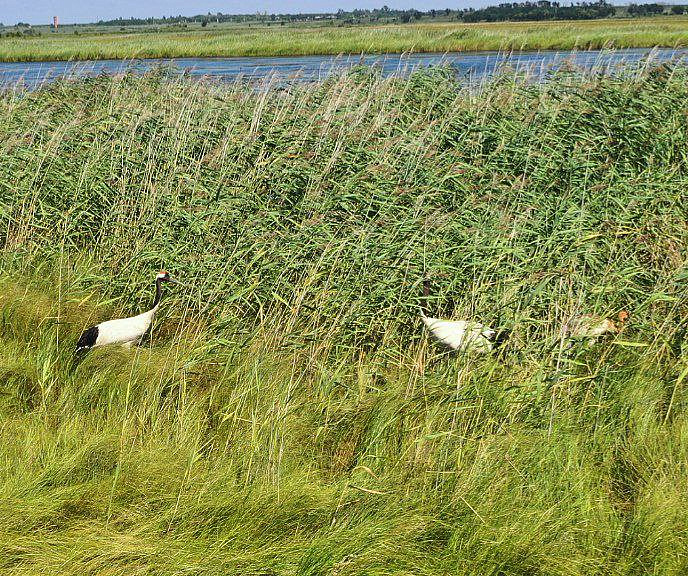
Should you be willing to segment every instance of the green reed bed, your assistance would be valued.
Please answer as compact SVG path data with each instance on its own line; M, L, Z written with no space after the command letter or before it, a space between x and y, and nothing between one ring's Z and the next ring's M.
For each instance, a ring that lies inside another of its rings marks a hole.
M7 575L56 574L492 574L684 574L688 568L688 436L685 339L687 300L688 70L650 66L617 78L564 73L543 85L504 75L469 90L444 69L388 80L362 68L320 84L262 90L169 80L164 74L56 83L35 92L5 94L0 100L0 544L0 566ZM502 358L448 358L427 342L417 315L422 277L428 275L437 289L429 305L437 316L473 317L515 329ZM80 330L98 320L140 310L150 304L153 274L164 266L190 286L169 291L151 337L137 350L98 349L76 364L71 353ZM630 310L632 322L622 336L593 348L560 346L561 325L579 311L610 314Z
M338 54L469 51L484 50L560 50L647 47L659 46L673 48L688 46L688 16L662 17L581 21L480 23L476 24L451 23L337 27L328 25L301 27L237 27L177 32L139 33L134 32L69 35L52 35L0 38L0 61L70 60L151 58L261 56L281 56Z

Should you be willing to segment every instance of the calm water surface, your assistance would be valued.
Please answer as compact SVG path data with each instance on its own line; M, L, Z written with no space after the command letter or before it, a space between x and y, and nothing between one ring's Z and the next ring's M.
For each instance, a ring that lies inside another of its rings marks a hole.
M379 67L384 75L401 75L418 68L444 64L452 66L458 74L470 78L483 78L507 67L532 74L536 78L542 79L566 63L583 69L610 72L617 71L647 60L657 63L688 58L688 50L660 49L628 49L610 51L515 52L511 53L487 52L432 54L399 54L356 56L244 57L228 58L196 58L13 63L0 63L0 84L4 86L22 84L32 89L60 77L76 78L96 76L102 74L142 73L161 66L168 67L173 73L186 74L192 77L215 79L225 81L297 81L309 82L321 80L331 74L358 64Z

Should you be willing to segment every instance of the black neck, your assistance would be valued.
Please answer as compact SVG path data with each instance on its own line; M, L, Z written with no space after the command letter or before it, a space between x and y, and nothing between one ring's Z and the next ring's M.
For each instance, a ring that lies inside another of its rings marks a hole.
M157 280L156 278L156 291L154 300L151 308L155 308L159 303L161 298L162 292L162 280L158 278Z

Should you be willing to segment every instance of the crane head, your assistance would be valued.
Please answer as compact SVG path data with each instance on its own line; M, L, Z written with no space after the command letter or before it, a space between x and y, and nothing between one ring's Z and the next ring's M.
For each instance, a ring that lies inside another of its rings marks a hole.
M169 273L165 270L161 270L157 275L156 277L156 281L159 282L167 282L173 284L179 284L179 282L171 277Z

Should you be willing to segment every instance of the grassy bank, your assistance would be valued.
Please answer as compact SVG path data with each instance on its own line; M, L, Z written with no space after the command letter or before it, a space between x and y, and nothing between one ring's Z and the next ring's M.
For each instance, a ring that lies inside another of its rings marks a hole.
M688 399L684 345L687 309L686 228L688 72L664 67L617 79L563 76L547 85L521 85L504 76L475 93L460 88L442 71L385 81L362 69L320 85L264 92L147 77L57 83L34 93L4 95L0 100L0 504L0 568L7 575L58 574L398 574L581 575L684 574L688 566ZM437 314L480 318L515 328L504 358L447 358L425 340L417 312L421 277L431 275L437 290L430 306ZM100 349L73 365L71 351L81 328L95 321L148 306L154 272L163 265L189 285L169 292L151 338L136 350ZM624 308L634 319L623 336L593 348L559 346L561 325L577 310L612 314Z
M245 27L235 26L209 31L110 34L54 35L21 38L9 37L0 38L0 60L15 61L162 57L241 56L278 56L336 54L465 51L488 50L555 50L644 47L680 47L688 45L688 16L663 17L573 22L534 22L463 24L453 23L339 27L329 26L287 27Z

